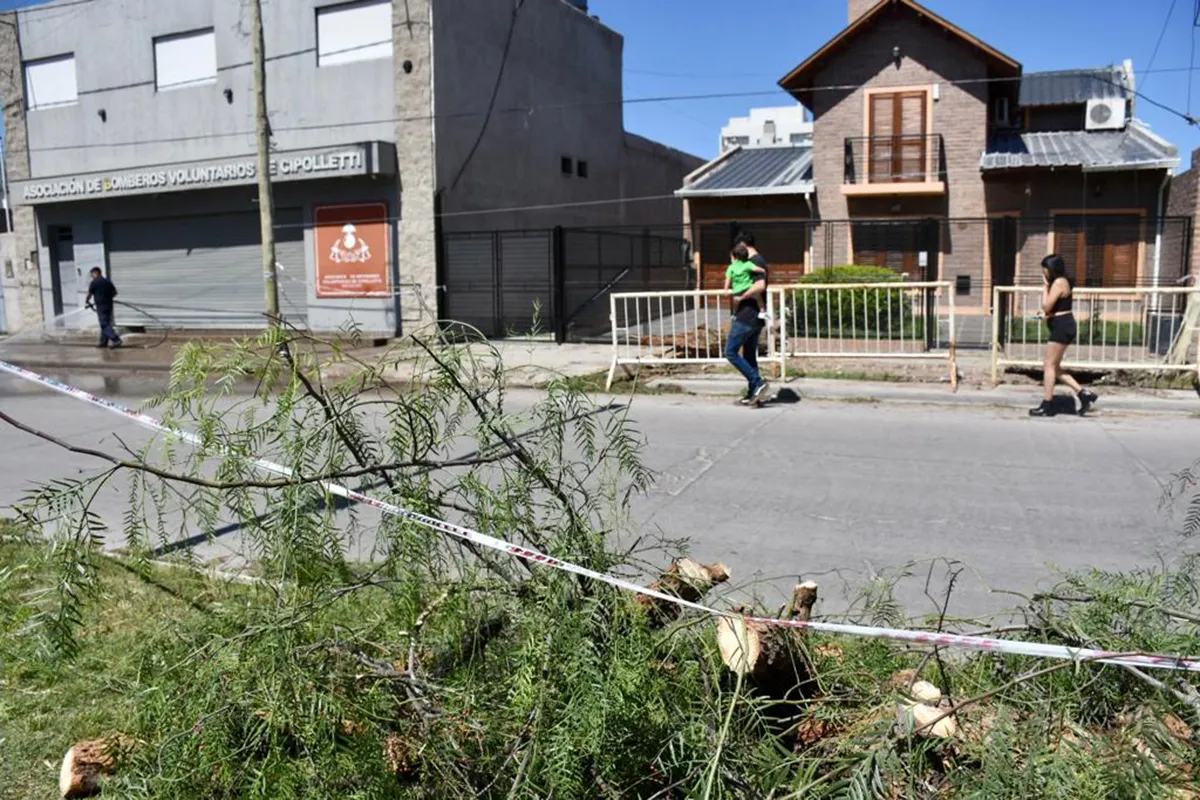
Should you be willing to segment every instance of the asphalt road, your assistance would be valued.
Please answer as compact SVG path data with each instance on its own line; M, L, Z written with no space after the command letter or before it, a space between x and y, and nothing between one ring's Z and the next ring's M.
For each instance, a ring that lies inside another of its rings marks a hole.
M726 561L735 575L726 592L739 598L753 592L774 604L799 576L821 582L826 614L844 609L864 580L907 572L896 593L912 614L931 612L935 603L925 596L926 572L934 565L933 597L941 599L948 559L965 567L951 598L950 614L976 617L1014 605L1013 596L989 592L990 588L1028 592L1051 585L1056 569L1126 570L1178 552L1177 522L1159 510L1162 482L1197 457L1197 421L1176 417L1098 416L1034 421L1012 410L812 401L751 411L723 399L645 395L632 400L631 416L649 441L645 459L659 478L633 505L637 529L624 530L626 540L646 533L690 540L691 551L700 561ZM0 405L12 416L73 443L114 451L146 441L140 428L101 411L6 376L0 378ZM74 455L6 426L0 426L0 504L9 506L40 481L70 477L99 466L96 460ZM155 391L154 384L137 378L61 376L90 391L134 405ZM119 530L125 506L126 490L117 482L101 493L95 509ZM231 556L239 550L236 527L212 543L194 543L203 557ZM515 392L513 403L529 403L531 395ZM195 533L181 530L179 543Z

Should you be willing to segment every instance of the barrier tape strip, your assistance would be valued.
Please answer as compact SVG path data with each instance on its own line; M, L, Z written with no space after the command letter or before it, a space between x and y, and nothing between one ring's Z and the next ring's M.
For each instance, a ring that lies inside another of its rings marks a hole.
M878 638L920 644L1062 660L1089 661L1119 665L1182 670L1200 672L1200 657L1159 654L1134 654L1032 642L1026 642L967 635L838 623L781 619L741 615L715 609L602 573L442 520L424 515L330 482L317 482L327 493L378 509L385 514L402 518L442 533L539 564L590 578L629 592L653 598L714 616L745 619L750 622L871 638ZM195 433L168 425L147 415L10 363L0 360L0 370L126 418L147 428L173 436L199 447L203 441ZM291 469L264 459L251 461L260 470L287 478L296 476Z

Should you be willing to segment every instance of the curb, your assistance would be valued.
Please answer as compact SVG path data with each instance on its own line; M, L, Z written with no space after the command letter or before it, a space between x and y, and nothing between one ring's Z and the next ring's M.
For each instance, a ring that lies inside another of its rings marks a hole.
M131 374L151 372L160 373L168 373L171 369L171 364L122 362L66 363L60 360L50 360L28 359L16 357L10 359L12 363L28 369L59 373L121 372Z
M948 386L935 388L926 384L886 384L851 381L823 381L809 382L802 379L785 382L773 382L774 387L787 387L797 392L802 399L833 401L908 403L926 405L996 407L1025 410L1037 404L1038 387L1033 386L1010 390L992 389L951 391ZM1177 390L1165 397L1103 395L1096 411L1102 414L1105 410L1128 412L1173 414L1189 416L1200 414L1200 399L1193 393ZM740 381L685 380L655 379L646 384L649 388L668 389L696 396L721 397L736 397L745 387Z
M1038 386L1003 389L979 389L961 388L955 393L945 384L920 384L886 383L828 379L795 379L787 382L772 381L774 386L791 388L804 399L820 401L905 403L925 405L995 407L1025 410L1037 404ZM1106 394L1097 409L1101 414L1106 410L1125 412L1170 414L1189 416L1200 414L1200 398L1190 391L1164 390L1165 396L1134 396ZM122 361L86 363L68 363L52 359L19 359L13 361L24 368L57 373L87 373L162 374L171 371L170 363L137 363ZM680 379L656 378L644 384L648 389L669 391L697 397L737 397L745 386L740 380L723 378ZM511 389L544 390L545 381L518 379L508 383ZM386 378L395 388L405 388L409 382L407 378L399 375ZM597 394L621 394L617 392L597 392Z

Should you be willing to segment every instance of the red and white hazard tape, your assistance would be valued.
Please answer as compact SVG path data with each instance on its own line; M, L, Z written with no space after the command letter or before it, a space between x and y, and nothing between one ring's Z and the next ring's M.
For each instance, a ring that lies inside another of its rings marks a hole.
M810 629L832 633L909 642L920 644L1026 656L1200 672L1200 657L1159 654L1134 654L1032 642L1024 642L984 637L848 624L755 617L744 617L750 621L772 625ZM330 494L379 509L383 513L403 518L442 533L543 565L590 578L633 593L644 595L711 615L729 617L741 616L669 595L616 577L598 572L473 530L402 508L331 482L320 482L320 486ZM169 434L193 445L201 445L201 438L194 433L166 425L157 419L5 361L0 361L0 370L119 415L150 429ZM294 477L293 471L282 465L260 459L252 462L261 470L284 477Z

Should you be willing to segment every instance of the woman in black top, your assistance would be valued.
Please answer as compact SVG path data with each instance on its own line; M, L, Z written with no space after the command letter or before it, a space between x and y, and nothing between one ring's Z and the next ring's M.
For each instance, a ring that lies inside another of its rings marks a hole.
M1056 412L1053 405L1055 384L1060 380L1067 385L1078 398L1080 403L1079 414L1084 414L1098 399L1097 395L1081 386L1071 375L1061 370L1061 363L1068 346L1075 341L1077 334L1077 324L1073 312L1073 286L1068 276L1064 259L1059 254L1051 254L1042 261L1044 288L1042 299L1042 308L1049 331L1049 335L1044 360L1044 397L1041 404L1029 412L1031 416L1054 416Z

